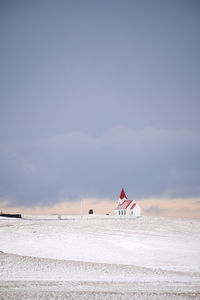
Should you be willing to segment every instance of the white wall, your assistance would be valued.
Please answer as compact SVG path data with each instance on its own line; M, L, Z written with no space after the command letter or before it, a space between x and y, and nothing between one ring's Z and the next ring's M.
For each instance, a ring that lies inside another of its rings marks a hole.
M121 209L120 212L120 216L119 214L119 210L115 210L115 215L122 217L129 216L140 216L141 214L141 209L137 203L132 211L129 207L128 207L126 211L126 214L124 214L124 210L123 209L123 214L121 214Z

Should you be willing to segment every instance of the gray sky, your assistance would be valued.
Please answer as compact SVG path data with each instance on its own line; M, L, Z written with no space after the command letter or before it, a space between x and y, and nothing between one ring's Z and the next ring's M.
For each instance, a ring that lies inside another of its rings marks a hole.
M195 0L119 1L50 1L18 1L0 0L0 171L0 198L12 198L14 202L28 206L42 202L48 204L55 202L61 197L72 199L88 196L115 198L120 192L122 185L127 189L127 193L138 198L159 196L178 197L200 196L200 124L199 120L200 104L200 2Z

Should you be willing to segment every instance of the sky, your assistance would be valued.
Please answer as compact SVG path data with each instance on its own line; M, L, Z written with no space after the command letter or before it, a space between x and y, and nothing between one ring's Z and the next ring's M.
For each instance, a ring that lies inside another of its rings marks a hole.
M123 186L129 198L139 200L146 214L173 215L176 207L177 216L187 216L188 209L194 208L189 216L200 217L200 176L200 123L199 119L200 103L200 4L198 0L114 0L94 0L74 1L60 0L24 1L0 0L0 208L7 209L18 208L25 211L47 210L65 206L65 212L79 212L78 206L81 199L101 211L112 210Z

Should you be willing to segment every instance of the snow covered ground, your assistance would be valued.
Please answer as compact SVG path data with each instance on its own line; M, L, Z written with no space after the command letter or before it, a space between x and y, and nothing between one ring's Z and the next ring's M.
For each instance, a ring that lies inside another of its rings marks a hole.
M200 220L178 219L158 217L144 217L133 219L120 219L110 216L93 216L84 217L72 216L62 216L60 221L57 216L23 216L25 219L0 219L0 290L2 299L84 299L84 297L88 299L200 299Z

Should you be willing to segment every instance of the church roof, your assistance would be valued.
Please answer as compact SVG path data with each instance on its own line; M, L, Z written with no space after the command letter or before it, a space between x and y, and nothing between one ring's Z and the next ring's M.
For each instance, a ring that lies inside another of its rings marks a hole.
M133 203L133 204L130 209L133 209L135 207L136 203Z
M130 209L132 210L132 208L133 210L136 204L134 200L125 200L115 208L115 210L126 209L130 206L128 205L131 205Z
M116 209L127 209L130 204L131 204L133 200L124 200L123 202L116 207Z

